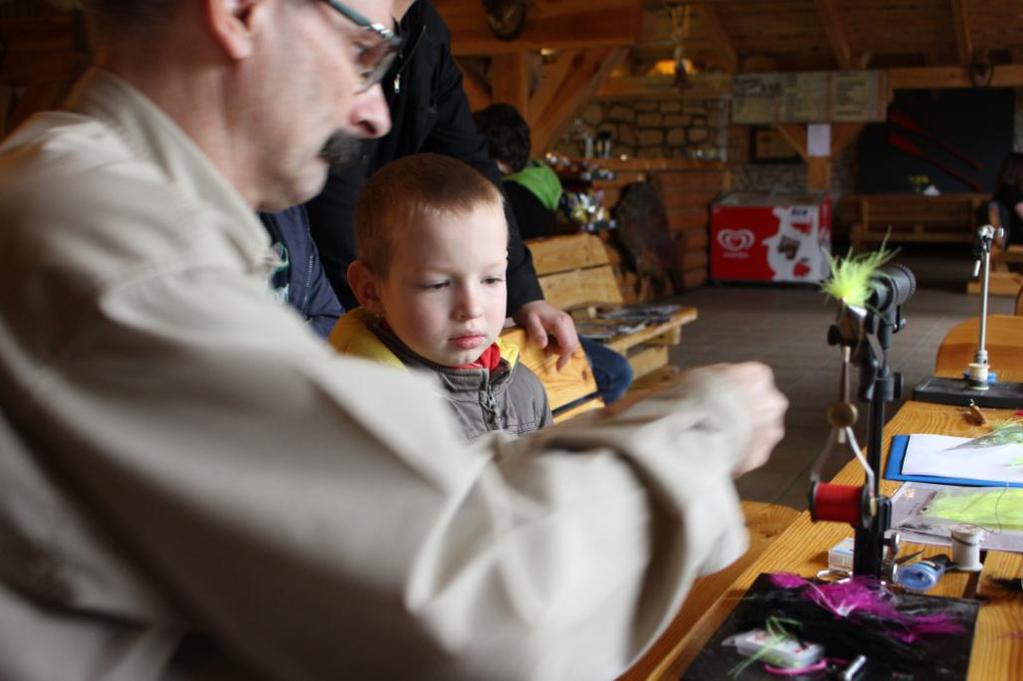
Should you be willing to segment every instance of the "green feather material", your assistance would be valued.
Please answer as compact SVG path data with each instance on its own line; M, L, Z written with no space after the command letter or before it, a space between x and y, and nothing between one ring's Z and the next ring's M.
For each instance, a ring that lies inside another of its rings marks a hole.
M870 281L875 272L894 257L896 251L887 250L883 242L879 250L862 254L853 254L851 249L844 258L837 258L827 255L832 276L822 284L821 288L827 294L845 305L863 308L871 292Z

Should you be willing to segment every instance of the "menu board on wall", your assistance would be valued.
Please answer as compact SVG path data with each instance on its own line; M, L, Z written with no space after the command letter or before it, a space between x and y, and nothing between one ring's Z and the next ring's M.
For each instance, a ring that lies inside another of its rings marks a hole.
M814 72L739 74L733 79L732 100L732 122L738 124L803 123L842 121L879 121L885 119L886 99L883 95L887 90L886 73L882 71L843 71L839 72Z
M814 72L810 73L796 73L784 74L780 104L780 120L787 122L806 122L826 120L827 112L827 72Z
M831 121L845 121L852 122L885 120L887 104L887 85L884 72L874 71L844 71L831 74L830 83Z
M776 104L781 91L781 74L738 74L733 78L732 93L732 118L734 123L743 123L754 124L774 121Z

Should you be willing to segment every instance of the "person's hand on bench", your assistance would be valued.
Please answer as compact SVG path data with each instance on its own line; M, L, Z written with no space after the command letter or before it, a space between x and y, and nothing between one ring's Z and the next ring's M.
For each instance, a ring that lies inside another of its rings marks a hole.
M546 349L551 341L550 336L556 341L556 351L559 356L557 367L560 371L567 364L572 355L580 346L574 322L570 315L544 300L535 300L520 306L514 316L516 323L525 330L531 343Z

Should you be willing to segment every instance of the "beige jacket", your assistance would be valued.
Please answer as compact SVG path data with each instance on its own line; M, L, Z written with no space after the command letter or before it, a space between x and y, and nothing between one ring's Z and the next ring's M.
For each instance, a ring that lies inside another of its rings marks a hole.
M454 678L603 679L619 673L678 608L694 576L735 559L744 546L743 526L729 474L751 432L727 387L701 374L616 416L581 418L515 441L493 435L466 446L428 382L377 364L339 356L266 293L267 237L251 210L174 124L129 85L109 74L93 71L77 89L68 111L37 115L0 146L0 404L0 679L39 680Z

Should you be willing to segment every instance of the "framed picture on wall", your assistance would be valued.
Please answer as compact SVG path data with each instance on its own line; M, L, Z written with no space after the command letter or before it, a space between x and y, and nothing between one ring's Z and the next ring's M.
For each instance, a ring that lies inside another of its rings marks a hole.
M769 126L755 125L751 127L750 144L750 159L752 163L798 163L803 160L796 150L775 128Z

